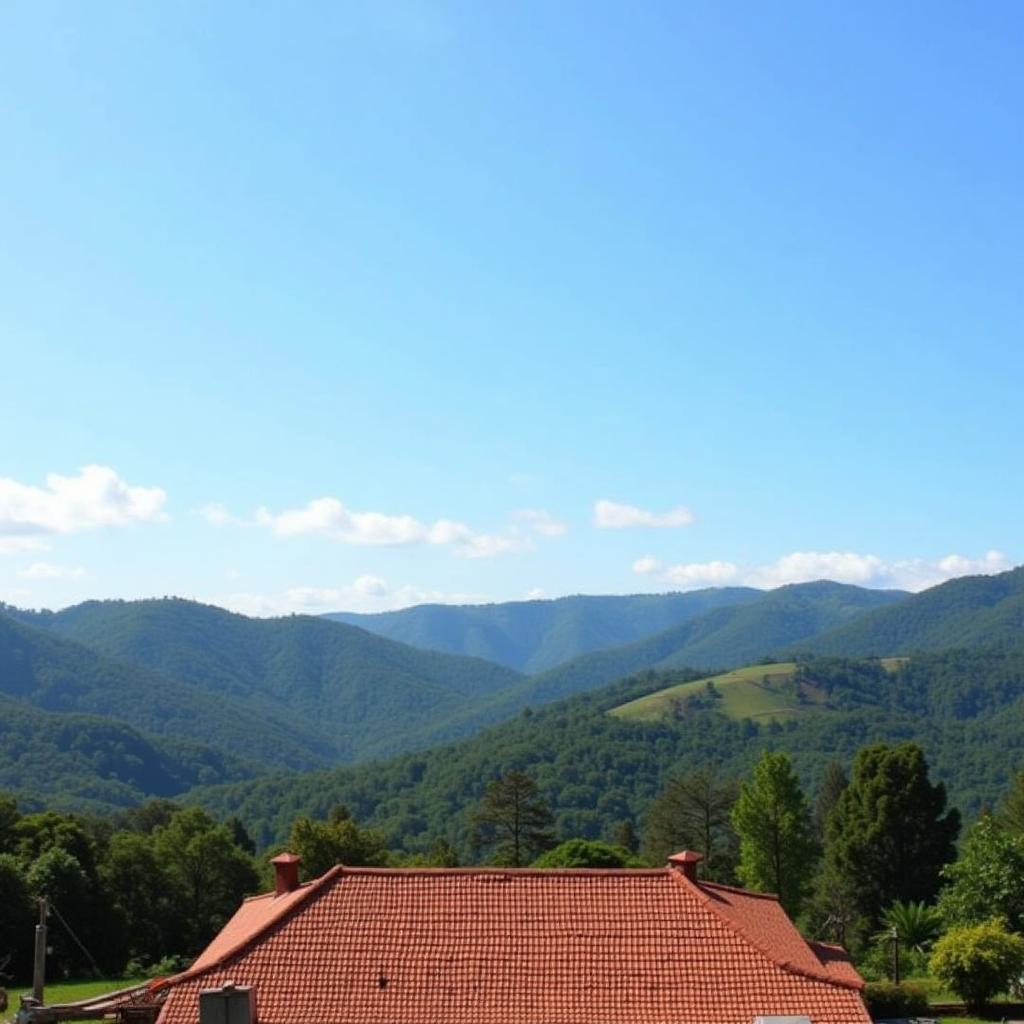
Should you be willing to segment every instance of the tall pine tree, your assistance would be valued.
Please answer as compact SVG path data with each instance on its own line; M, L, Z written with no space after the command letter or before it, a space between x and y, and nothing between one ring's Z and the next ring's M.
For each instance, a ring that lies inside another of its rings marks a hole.
M885 908L897 901L933 901L940 887L942 866L953 860L961 820L957 809L946 810L946 792L942 783L931 784L923 751L916 744L908 742L893 746L877 744L860 749L854 761L852 780L840 796L826 823L825 859L820 889L842 891L849 914L876 929Z
M704 859L699 865L701 877L721 882L731 882L736 863L736 839L730 817L739 789L733 780L720 780L712 769L700 769L682 777L671 781L652 803L647 814L644 833L644 858L653 863L663 863L667 856L684 848L700 852Z
M792 917L799 913L812 878L818 851L813 835L808 803L786 753L765 751L754 770L752 780L741 784L739 796L732 813L732 820L740 841L740 857L737 873L742 882L755 890L776 892L783 906Z

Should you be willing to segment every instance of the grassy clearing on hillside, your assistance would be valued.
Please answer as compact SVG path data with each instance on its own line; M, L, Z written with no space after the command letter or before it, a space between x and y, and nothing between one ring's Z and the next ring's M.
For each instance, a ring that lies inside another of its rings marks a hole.
M808 712L824 710L824 698L820 691L809 685L801 686L799 697L792 684L796 662L754 665L670 687L614 708L610 712L613 716L636 721L654 721L685 712L688 702L705 703L732 719L755 719L761 721L782 721ZM905 659L891 658L881 660L887 671L894 671ZM708 701L712 686L718 695Z

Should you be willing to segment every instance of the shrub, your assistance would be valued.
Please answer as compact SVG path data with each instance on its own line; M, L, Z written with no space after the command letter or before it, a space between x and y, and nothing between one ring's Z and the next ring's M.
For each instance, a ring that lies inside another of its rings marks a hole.
M1008 988L1024 970L1024 939L1007 931L1002 921L995 920L973 927L952 929L936 943L930 962L930 971L960 997L971 1010L981 1009L995 994Z
M928 1010L927 993L922 986L911 983L897 985L887 981L867 983L863 995L865 1003L872 1018L903 1018L927 1015Z
M531 866L538 868L616 868L637 866L641 863L626 849L595 840L570 839L540 856Z

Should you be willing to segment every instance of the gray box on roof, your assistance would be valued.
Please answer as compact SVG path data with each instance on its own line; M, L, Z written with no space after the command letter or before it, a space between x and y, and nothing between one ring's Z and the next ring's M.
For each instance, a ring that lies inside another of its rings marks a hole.
M236 986L228 981L223 987L201 990L199 997L199 1011L200 1024L257 1024L255 990L249 986Z

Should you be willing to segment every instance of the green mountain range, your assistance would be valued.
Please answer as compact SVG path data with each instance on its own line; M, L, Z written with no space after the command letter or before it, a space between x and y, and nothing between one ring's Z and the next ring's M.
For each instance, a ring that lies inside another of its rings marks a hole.
M667 672L674 683L760 661L804 659L808 654L909 655L916 666L921 652L955 645L1013 650L1021 647L1024 568L996 576L963 578L912 596L820 581L763 592L739 590L643 598L582 598L488 606L480 614L512 644L523 664L544 664L556 651L599 642L599 623L619 608L627 621L605 635L619 637L650 628L652 633L628 643L591 651L533 676L478 658L416 648L341 622L306 616L257 620L186 600L93 601L57 612L29 612L0 605L0 693L8 726L0 750L0 786L31 796L34 802L120 806L148 795L181 793L197 783L223 783L285 769L303 771L388 757L473 735L483 728L634 675L647 693L655 674ZM799 716L772 713L758 727L792 727L788 718L818 719L804 707ZM736 691L727 710L756 705L751 692ZM470 609L453 609L464 641ZM423 618L397 616L391 622L430 622L436 608ZM745 730L751 722L736 712L733 725ZM905 735L925 726L903 721ZM663 630L665 619L689 616ZM965 701L973 690L964 676Z
M762 658L783 646L795 644L837 626L853 621L872 610L906 600L907 595L899 591L879 591L825 581L788 585L762 594L755 600L716 609L646 638L614 649L593 652L532 678L522 687L525 703L540 703L587 690L644 669L667 669L681 667L716 669L737 667Z
M764 748L789 750L806 787L813 795L830 760L838 759L848 770L855 752L869 742L914 739L924 747L935 777L946 782L952 799L968 816L998 802L1024 758L1024 649L1010 650L965 650L923 654L898 664L869 659L817 659L786 669L817 696L818 707L790 717L765 721L722 713L714 706L695 706L677 714L626 717L615 709L696 677L695 672L647 672L516 718L460 742L371 764L302 774L280 774L239 784L195 789L188 797L221 815L238 814L263 843L284 839L291 821L301 813L323 818L337 804L345 804L360 821L383 829L392 848L421 851L443 837L469 856L470 817L489 780L512 769L531 775L554 812L559 836L612 838L618 825L627 820L641 830L647 804L668 780L695 768L712 766L724 778L748 773Z
M627 644L685 622L717 608L750 603L763 598L763 592L749 587L711 588L685 593L615 596L572 596L551 600L538 600L465 606L427 604L396 611L373 614L337 612L325 616L419 648L483 658L528 674L539 673L592 651Z
M396 752L426 742L418 736L445 738L444 724L471 703L483 708L494 694L518 685L520 674L485 661L416 650L346 625L308 616L257 620L186 600L165 600L88 602L57 613L19 613L21 638L31 638L42 651L96 665L85 683L75 685L84 692L68 709L114 714L144 728L216 743L273 767L302 758L306 764L336 763ZM46 707L45 670L42 678L26 679L13 694ZM280 734L282 752L273 753ZM12 692L5 681L1 691Z
M993 576L977 576L955 579L908 597L896 604L877 609L853 621L788 647L788 651L841 655L896 655L954 647L993 646L1016 646L1024 641L1024 570L1024 566Z

